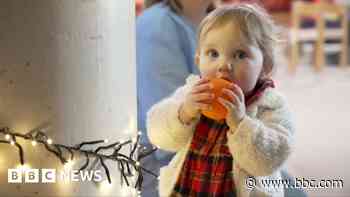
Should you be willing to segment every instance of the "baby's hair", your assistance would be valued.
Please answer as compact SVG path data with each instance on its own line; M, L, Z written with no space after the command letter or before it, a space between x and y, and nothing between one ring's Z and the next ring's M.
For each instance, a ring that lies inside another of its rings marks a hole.
M241 32L246 38L249 44L253 44L260 48L263 54L264 62L263 60L264 72L264 77L270 77L275 66L275 62L274 47L278 40L277 37L277 30L271 18L264 9L256 4L239 3L218 8L209 14L201 23L198 30L198 38L197 53L200 48L200 44L203 38L211 29L216 28L228 23L233 23Z

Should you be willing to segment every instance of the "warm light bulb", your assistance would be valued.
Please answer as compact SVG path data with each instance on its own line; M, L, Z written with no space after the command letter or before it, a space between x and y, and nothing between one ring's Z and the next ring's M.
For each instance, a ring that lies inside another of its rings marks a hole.
M52 139L49 138L47 141L47 143L51 145L52 143Z
M135 136L132 140L132 142L133 144L137 142L137 138Z
M25 171L30 169L30 166L27 164L25 164L21 165L21 164L17 166L17 169L21 170L21 172L25 172Z
M140 166L140 162L137 161L136 164L136 166Z
M38 143L34 140L32 140L31 144L33 145L31 146L36 146L37 144Z
M67 169L71 169L73 167L74 163L74 161L70 159L69 158L65 164L64 163L64 168Z
M141 136L142 134L142 132L140 131L138 131L138 135Z
M8 134L6 134L5 137L6 140L9 140L11 136Z
M10 143L13 147L15 144L15 143L12 139Z
M110 140L106 139L105 138L104 143L108 143L109 141Z

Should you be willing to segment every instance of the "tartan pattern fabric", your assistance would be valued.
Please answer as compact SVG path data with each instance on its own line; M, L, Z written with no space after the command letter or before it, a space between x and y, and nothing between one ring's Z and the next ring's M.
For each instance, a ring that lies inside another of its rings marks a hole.
M275 86L274 81L271 79L265 79L263 80L259 80L253 91L251 95L245 96L245 105L248 106L258 99L263 93L265 89L269 87L274 88Z
M182 197L186 196L197 197L232 197L236 196L236 190L233 176L233 164L234 160L230 151L227 145L227 139L226 134L229 128L225 122L217 122L202 115L195 129L191 144L174 188L170 196L173 197ZM254 89L252 94L245 98L246 104L248 106L260 97L265 89L268 87L274 87L274 84L272 80L265 80L263 81L259 81Z
M198 196L202 197L207 196L235 196L235 191L232 171L233 163L233 158L226 144L227 140L225 136L228 129L228 125L219 123L202 115L200 120L196 127L192 142L184 163L179 177L172 194L171 197L190 196Z

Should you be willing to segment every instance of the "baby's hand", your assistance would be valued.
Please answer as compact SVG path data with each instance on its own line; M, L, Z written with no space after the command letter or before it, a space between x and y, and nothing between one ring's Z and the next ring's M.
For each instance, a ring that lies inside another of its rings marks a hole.
M228 112L226 118L226 122L229 127L233 130L235 130L240 122L244 117L246 114L246 110L243 91L242 91L240 87L234 84L232 84L230 88L231 89L223 89L223 93L228 96L231 100L228 100L222 97L218 98L218 101L223 105L224 105Z
M213 87L212 86L209 82L209 79L205 78L202 78L194 85L188 94L187 94L185 99L180 108L180 119L184 122L188 122L193 119L199 116L200 112L200 110L208 110L211 108L210 104L209 104L212 99L214 99L214 95L211 91Z

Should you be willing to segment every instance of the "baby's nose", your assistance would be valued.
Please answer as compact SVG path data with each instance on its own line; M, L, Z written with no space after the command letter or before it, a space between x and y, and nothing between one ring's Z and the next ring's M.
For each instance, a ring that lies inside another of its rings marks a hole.
M230 79L230 77L232 73L232 68L233 68L231 63L227 63L223 64L219 67L218 68L216 73L216 77L219 78L223 78Z
M218 72L227 72L232 70L232 64L230 63L226 63L222 64L222 65L218 67Z

